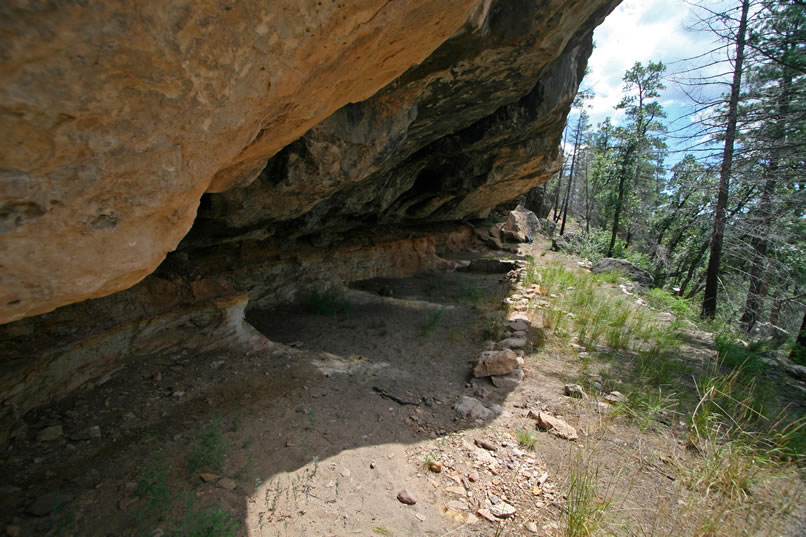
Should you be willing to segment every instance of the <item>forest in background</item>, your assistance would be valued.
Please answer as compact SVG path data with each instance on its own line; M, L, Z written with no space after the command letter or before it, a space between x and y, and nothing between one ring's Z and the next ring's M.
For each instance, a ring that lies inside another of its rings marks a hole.
M697 18L690 31L711 32L715 46L709 53L667 66L660 62L637 63L623 75L622 99L616 108L623 119L591 125L586 108L592 92L583 88L577 97L564 136L565 159L562 171L543 188L538 217L552 217L573 251L588 258L617 257L630 260L653 274L656 286L666 291L670 300L683 301L702 317L757 339L794 342L791 358L806 365L803 349L806 321L806 223L804 219L806 176L806 6L799 0L739 0L721 13L702 5L693 5ZM667 85L679 85L691 103L688 117L667 117L660 98ZM571 218L576 222L574 233L569 233Z

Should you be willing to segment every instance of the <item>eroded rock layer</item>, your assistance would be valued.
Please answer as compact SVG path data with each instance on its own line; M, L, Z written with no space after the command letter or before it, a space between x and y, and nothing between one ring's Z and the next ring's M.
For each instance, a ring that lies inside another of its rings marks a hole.
M412 65L420 62L463 25L484 20L485 3L478 0L349 1L251 0L204 2L188 0L136 3L120 0L97 2L34 2L11 0L0 4L0 153L2 278L0 282L0 322L40 313L59 306L128 288L153 271L191 227L201 194L248 183L271 156L344 105L369 98Z
M558 167L561 132L592 47L592 32L619 0L315 1L164 2L139 5L114 0L101 3L33 3L10 1L0 7L0 219L0 309L0 363L0 428L5 429L33 406L116 369L118 360L169 351L175 347L208 348L209 344L255 344L242 310L289 300L313 287L445 265L437 252L466 246L474 233L455 222L485 216L491 208L547 180Z

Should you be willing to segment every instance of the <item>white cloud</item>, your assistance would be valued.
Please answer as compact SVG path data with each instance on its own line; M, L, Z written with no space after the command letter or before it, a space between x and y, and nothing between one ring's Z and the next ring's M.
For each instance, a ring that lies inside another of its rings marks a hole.
M614 109L621 98L623 74L637 62L662 61L668 66L668 73L681 70L683 66L680 60L699 55L713 47L713 36L703 33L687 32L685 28L693 19L690 13L690 6L682 0L625 0L594 33L596 46L589 62L590 72L583 83L583 87L591 87L596 94L591 103L590 113L594 126L609 116L617 123L620 113ZM686 97L675 84L666 82L667 88L661 99L678 111Z

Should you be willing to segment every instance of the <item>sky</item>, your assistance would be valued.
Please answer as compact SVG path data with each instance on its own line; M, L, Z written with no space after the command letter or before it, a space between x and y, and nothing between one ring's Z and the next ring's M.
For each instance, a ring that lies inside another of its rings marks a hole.
M594 33L595 48L589 62L589 73L582 84L582 88L592 88L596 94L588 111L594 127L609 116L618 124L620 112L613 109L621 98L623 74L639 60L646 65L650 61L663 61L667 66L666 89L659 100L670 120L683 117L675 126L689 122L688 116L690 112L685 95L674 81L672 75L687 64L681 60L699 55L715 47L714 36L708 33L686 31L696 20L689 4L681 0L624 0ZM702 0L703 4L716 8L736 3L723 0Z

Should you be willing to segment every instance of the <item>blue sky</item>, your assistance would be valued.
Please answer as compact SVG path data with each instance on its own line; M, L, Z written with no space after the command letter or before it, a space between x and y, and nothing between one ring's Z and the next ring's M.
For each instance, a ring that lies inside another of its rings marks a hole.
M589 61L590 72L581 86L592 88L596 95L589 110L593 127L610 115L615 124L619 122L620 112L613 109L621 97L623 74L636 62L663 61L667 66L666 88L659 99L667 114L668 120L683 117L675 126L680 127L691 122L688 117L690 109L686 96L672 79L673 74L682 70L691 63L680 61L696 56L713 49L716 45L713 35L707 33L686 31L696 20L690 4L681 0L624 0L594 33L595 49ZM702 4L716 10L737 4L730 0L701 0Z

